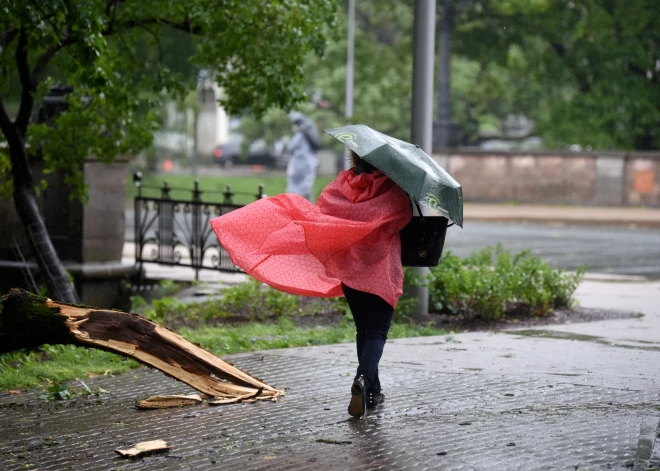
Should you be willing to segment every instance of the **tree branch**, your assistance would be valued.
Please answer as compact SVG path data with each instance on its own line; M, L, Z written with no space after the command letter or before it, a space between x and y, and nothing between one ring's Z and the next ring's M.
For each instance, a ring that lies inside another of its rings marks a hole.
M24 137L28 126L34 102L34 92L36 88L31 76L31 72L29 68L27 47L28 39L26 31L22 28L19 35L19 39L15 56L16 62L22 88L20 107L15 122L19 134Z
M159 55L159 63L163 63L163 52L162 47L159 36L158 35L155 31L153 31L146 26L142 26L141 29L145 30L148 33L153 37L158 49Z
M633 73L640 77L650 80L654 81L660 76L660 74L654 73L650 79L648 76L649 70L643 68L629 61L626 64L628 70Z
M551 42L550 41L550 45L557 55L559 57L566 63L567 69L571 71L577 82L580 90L583 93L589 93L591 90L591 84L588 78L581 74L578 68L571 66L568 60L566 47L562 44Z
M564 58L565 56L566 51L565 47L561 44L555 43L550 43L550 45L555 52L559 57Z
M123 22L116 25L116 28L113 26L101 32L102 36L111 35L132 29L144 27L151 25L164 25L192 34L199 34L203 31L201 28L193 26L188 19L179 23L165 19L155 17L157 18L148 18L139 20Z
M0 97L0 129L5 136L10 146L12 145L11 140L12 140L12 136L15 132L14 124L7 114L2 97Z
M33 0L29 0L29 2L32 6L34 8L42 15L42 19L50 25L58 39L63 36L58 29L56 25L52 20L56 13L47 14L41 7L38 2L34 2Z
M194 35L202 33L202 29L198 27L195 27L191 24L189 19L186 19L184 22L180 23L173 22L165 19L156 19L156 22L159 23L164 24L178 30L189 33Z
M12 42L18 33L18 31L14 29L9 30L3 31L0 44L4 50Z
M7 113L2 98L0 96L0 129L6 138L9 150L11 165L11 171L13 175L14 185L15 189L22 186L27 187L31 187L32 183L32 174L29 167L27 154L24 144L23 137L19 133L16 124L12 122Z
M36 90L36 85L41 79L48 64L55 55L61 50L80 41L78 38L64 37L59 44L48 49L40 56L34 68L30 70L27 50L28 38L25 28L19 31L19 39L16 51L15 57L20 80L22 86L21 101L18 114L16 118L15 123L18 133L23 137L25 136L34 104L34 94ZM107 29L100 33L107 36L136 28L146 28L151 25L165 25L192 34L201 34L201 28L193 26L188 18L183 22L176 22L165 19L155 18L149 18L141 20L126 22L115 25L111 23ZM11 31L4 36L11 42L17 33ZM113 14L117 1L107 4L113 6Z
M31 74L33 79L35 83L39 83L42 79L42 76L50 60L54 57L56 53L70 45L74 44L78 42L78 40L71 38L66 38L57 45L50 48L45 51L40 57L34 67Z

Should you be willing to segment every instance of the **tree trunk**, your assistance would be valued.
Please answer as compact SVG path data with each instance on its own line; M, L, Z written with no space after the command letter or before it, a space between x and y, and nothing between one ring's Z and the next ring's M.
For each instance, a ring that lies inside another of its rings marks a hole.
M0 353L26 348L33 348L43 344L69 344L83 347L100 349L128 357L155 368L205 394L225 399L266 399L275 400L283 393L218 358L175 333L135 314L93 308L56 302L16 288L2 298L0 306Z
M438 115L437 136L437 148L446 149L451 145L452 117L451 86L451 43L454 24L453 15L453 7L450 0L443 0L443 4L439 22L439 48L438 71Z
M22 222L32 249L50 295L65 302L78 303L78 297L73 284L69 278L53 245L36 202L33 188L15 187L14 194L14 201L17 212Z
M7 114L0 96L0 128L5 136L9 150L14 189L13 194L16 209L27 235L28 240L35 255L36 260L51 295L65 302L78 302L78 298L73 284L69 279L61 261L51 241L42 216L37 206L33 179L25 144L25 134L30 113L32 109L32 93L25 93L25 88L17 121L12 121ZM28 117L21 121L21 127L17 123L23 114Z

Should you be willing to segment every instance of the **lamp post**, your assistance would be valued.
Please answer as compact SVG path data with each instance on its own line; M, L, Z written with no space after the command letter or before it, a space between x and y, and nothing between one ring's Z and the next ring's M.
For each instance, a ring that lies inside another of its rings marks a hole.
M427 154L432 155L432 125L435 30L436 0L416 0L415 4L414 25L413 68L412 111L411 142L420 146ZM414 287L414 296L418 298L416 309L416 315L422 315L428 313L428 286L425 281L430 269L420 267L412 270L424 280L424 285Z
M354 46L355 24L355 0L348 0L348 40L347 53L346 76L345 105L345 112L346 124L350 124L353 117L353 111L354 69ZM349 156L351 154L347 146L344 152L344 169L347 170L350 168L351 164Z

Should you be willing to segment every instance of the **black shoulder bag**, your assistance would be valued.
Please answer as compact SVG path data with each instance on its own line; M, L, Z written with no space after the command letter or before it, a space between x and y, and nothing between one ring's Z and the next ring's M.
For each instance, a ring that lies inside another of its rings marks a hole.
M429 267L438 265L442 254L447 228L454 224L448 224L449 220L445 217L441 216L423 216L421 209L418 203L413 199L417 208L419 216L413 216L410 222L400 231L401 245L401 258L403 266L414 267Z

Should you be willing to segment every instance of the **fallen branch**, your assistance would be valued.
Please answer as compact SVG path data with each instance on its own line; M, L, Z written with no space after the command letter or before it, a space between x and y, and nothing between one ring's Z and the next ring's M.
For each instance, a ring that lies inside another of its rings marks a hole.
M264 383L169 330L135 314L56 302L15 288L2 298L0 305L0 353L26 348L35 348L43 344L69 344L108 351L128 357L155 368L203 393L223 400L227 399L276 400L283 392Z

